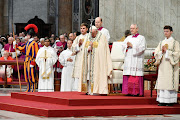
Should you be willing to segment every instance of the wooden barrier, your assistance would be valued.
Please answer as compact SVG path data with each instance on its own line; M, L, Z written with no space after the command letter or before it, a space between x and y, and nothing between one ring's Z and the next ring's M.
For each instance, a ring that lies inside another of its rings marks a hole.
M16 60L0 60L0 65L5 65L5 77L4 81L2 81L1 80L0 85L4 85L6 87L8 85L19 85L19 81L17 81L7 82L7 75L6 71L7 69L7 65L17 65L17 64ZM18 64L20 65L24 65L24 60L22 59L18 59ZM21 82L22 85L26 85L26 82Z

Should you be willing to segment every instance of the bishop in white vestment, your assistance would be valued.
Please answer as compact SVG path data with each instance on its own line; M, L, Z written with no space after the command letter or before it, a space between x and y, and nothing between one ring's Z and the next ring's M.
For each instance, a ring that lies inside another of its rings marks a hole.
M74 78L72 78L72 74L74 65L74 60L75 56L72 56L72 51L71 47L73 42L72 40L68 40L67 42L67 46L68 48L66 50L62 51L59 57L59 59L60 63L64 66L62 70L61 81L61 87L60 91L73 91L74 83Z
M136 24L132 24L130 28L132 35L128 36L123 43L123 51L125 55L124 62L123 76L122 93L128 95L139 95L143 96L144 94L143 82L144 60L144 52L146 48L146 44L145 37L141 35L139 35L138 30L138 28Z
M99 32L95 26L92 26L92 40L91 37L88 37L88 39L86 42L84 52L84 57L82 63L82 70L80 74L81 76L80 78L79 89L80 87L79 92L89 92L88 94L93 94L107 95L108 93L108 77L109 79L112 75L112 61L110 56L110 52L107 40L105 36L100 32ZM91 34L87 35L90 36ZM91 27L90 30L91 32Z
M177 103L177 94L179 86L179 55L180 51L179 46L179 42L175 40L174 39L171 35L173 31L172 27L170 26L165 26L164 29L165 40L161 41L155 50L155 56L156 60L159 65L158 72L158 77L156 82L157 96L157 101L160 103L157 105L162 106L171 106L174 104L172 103Z
M39 49L38 54L37 52L36 60L35 60L37 65L39 66L39 77L38 88L38 92L54 92L54 75L53 66L56 62L58 58L57 54L55 50L55 49L50 46L48 45L50 45L50 41L49 39L45 39L45 45Z

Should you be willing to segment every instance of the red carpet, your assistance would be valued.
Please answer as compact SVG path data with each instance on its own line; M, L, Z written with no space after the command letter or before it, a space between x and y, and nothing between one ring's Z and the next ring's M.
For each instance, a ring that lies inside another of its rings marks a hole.
M1 96L0 99L0 108L1 110L5 110L22 113L50 117L67 117L76 116L74 117L81 116L108 116L131 115L141 115L164 114L180 114L180 105L178 104L177 104L172 107L168 107L162 106L164 107L157 106L155 94L155 90L152 98L150 97L150 93L149 91L145 91L145 97L139 97L117 96L88 96L83 94L85 93L71 92L62 92L42 93L34 92L36 93L26 93L22 92L16 93L11 93L11 96Z

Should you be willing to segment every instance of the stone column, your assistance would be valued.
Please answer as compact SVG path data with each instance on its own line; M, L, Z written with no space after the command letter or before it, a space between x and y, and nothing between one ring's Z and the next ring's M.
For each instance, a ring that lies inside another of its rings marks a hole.
M3 12L4 4L4 0L0 0L0 35L4 34L3 33Z
M0 35L3 35L8 33L8 0L0 0Z
M3 34L6 34L10 32L8 32L9 28L8 26L9 26L8 20L9 22L8 15L9 15L8 12L8 0L3 0L4 2L4 6L3 10L4 8L3 13L3 26L4 26L3 30Z
M66 33L70 34L68 33L72 32L72 0L59 0L59 13L58 11L59 16L59 20L58 24L59 28L58 31L59 29L59 35L66 32Z

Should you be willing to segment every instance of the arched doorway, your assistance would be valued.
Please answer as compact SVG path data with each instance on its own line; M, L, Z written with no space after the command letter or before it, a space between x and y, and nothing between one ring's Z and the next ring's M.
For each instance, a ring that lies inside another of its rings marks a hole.
M51 25L53 24L47 24L41 19L37 17L39 16L35 16L32 20L31 18L27 23L15 23L16 27L16 33L19 34L21 32L25 32L24 27L28 24L35 24L38 28L38 35L37 33L38 37L41 37L39 38L44 37L50 37L51 33L52 33L51 30Z

